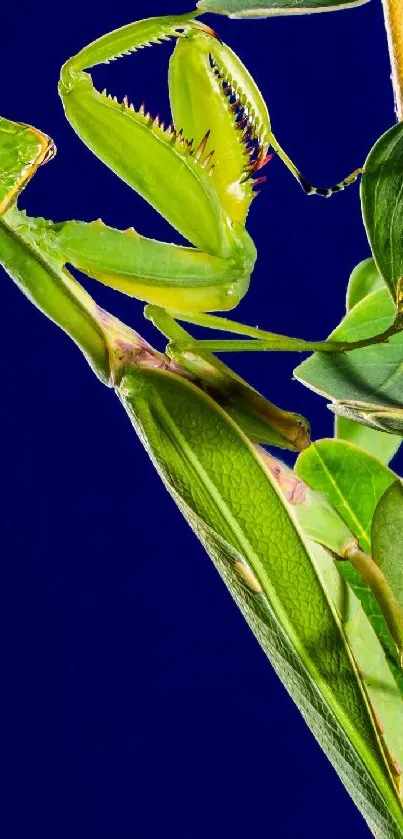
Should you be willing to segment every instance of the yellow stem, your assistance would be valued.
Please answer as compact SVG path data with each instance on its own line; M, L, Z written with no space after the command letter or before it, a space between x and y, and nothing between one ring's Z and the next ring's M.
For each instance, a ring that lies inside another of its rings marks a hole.
M382 0L392 73L391 77L394 94L396 115L399 122L403 120L403 4L402 0Z
M361 550L356 543L351 543L344 548L343 557L351 562L364 580L368 584L379 604L391 635L396 645L399 656L401 669L403 669L403 611L382 571L372 558Z

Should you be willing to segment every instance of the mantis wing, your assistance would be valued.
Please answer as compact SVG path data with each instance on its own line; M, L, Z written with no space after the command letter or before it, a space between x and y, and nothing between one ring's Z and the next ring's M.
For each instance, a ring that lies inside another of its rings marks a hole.
M352 591L346 592L330 554L304 538L290 509L252 445L225 413L195 386L170 373L153 370L131 370L123 378L117 393L171 495L208 551L250 625L281 678L377 836L390 839L403 835L403 814L399 790L398 757L403 749L399 726L403 711L403 701L373 630ZM241 718L246 736L251 724ZM275 724L268 713L268 724Z

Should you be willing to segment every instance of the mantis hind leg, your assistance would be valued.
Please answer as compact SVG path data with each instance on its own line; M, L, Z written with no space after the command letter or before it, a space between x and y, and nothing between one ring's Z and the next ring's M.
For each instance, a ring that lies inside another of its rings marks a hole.
M345 352L385 342L393 335L401 331L401 326L399 316L385 331L374 336L351 342L340 342L331 340L319 341L313 341L282 335L246 325L221 316L205 313L187 313L171 309L166 315L171 319L191 324L243 336L250 340L238 339L225 339L201 340L183 336L183 330L176 330L171 337L171 342L167 351L175 357L178 353L182 354L187 351L206 352L274 351L309 352ZM154 306L151 311L156 311Z
M271 140L271 144L274 150L289 170L297 180L304 191L308 195L318 195L324 197L329 197L338 192L342 191L348 186L356 181L359 175L363 173L363 168L358 168L345 178L332 186L328 187L315 187L304 177L286 153L279 144L272 134Z

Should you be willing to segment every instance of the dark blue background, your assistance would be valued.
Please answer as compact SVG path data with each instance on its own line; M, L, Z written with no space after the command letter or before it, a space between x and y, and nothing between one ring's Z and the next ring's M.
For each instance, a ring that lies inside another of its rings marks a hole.
M3 493L0 529L2 613L3 748L6 778L2 786L1 820L5 838L39 835L44 839L70 837L200 839L266 837L369 835L364 823L273 672L201 548L166 494L113 394L99 384L72 343L25 300L4 274L1 278L1 460ZM338 14L237 23L217 17L206 18L239 53L259 83L269 104L277 137L311 180L332 184L362 162L377 136L394 121L387 52L380 3L375 0L363 8ZM100 4L86 0L71 0L63 6L44 6L22 13L20 3L2 10L0 114L37 125L56 139L57 159L38 173L20 203L32 213L55 218L101 218L118 227L133 225L147 235L172 241L174 233L157 215L92 156L65 122L56 89L60 63L84 44L135 17L189 10L181 0ZM278 159L268 169L269 181L251 211L249 228L258 246L259 260L249 295L236 312L239 318L283 333L323 338L343 314L345 285L351 268L368 254L356 186L328 202L305 196ZM321 399L291 380L297 356L245 355L230 360L274 401L309 416L315 437L332 434L332 419ZM97 83L167 116L166 70L169 48L164 45L96 71ZM87 281L87 286L106 307L154 340L150 325L141 324L142 305Z

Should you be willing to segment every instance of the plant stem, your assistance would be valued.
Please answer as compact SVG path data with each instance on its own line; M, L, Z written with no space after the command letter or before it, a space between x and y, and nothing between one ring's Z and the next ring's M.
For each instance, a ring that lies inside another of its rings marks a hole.
M397 647L401 667L403 670L403 612L389 584L380 568L369 555L366 554L355 544L347 546L344 552L344 558L350 561L371 589L380 606L391 635Z
M398 122L403 121L403 15L402 0L382 0L388 44L392 74L391 76L395 102L395 110Z

